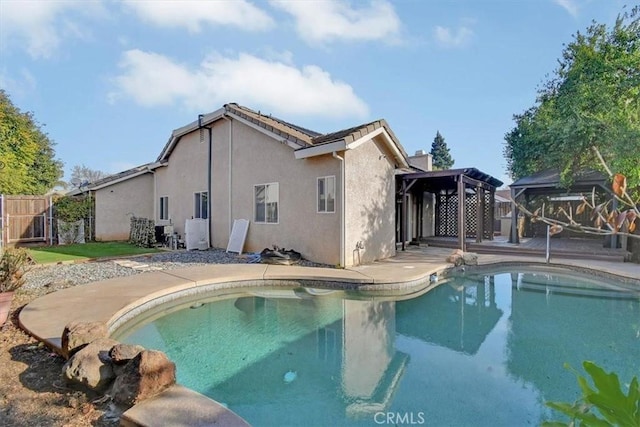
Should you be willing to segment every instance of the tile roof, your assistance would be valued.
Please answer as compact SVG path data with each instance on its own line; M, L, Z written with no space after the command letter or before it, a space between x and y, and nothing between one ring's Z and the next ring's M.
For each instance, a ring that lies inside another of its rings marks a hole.
M145 171L149 168L153 169L156 167L151 167L155 163L147 163L127 170L116 173L105 177L95 181L88 184L87 189L93 189L97 187L102 186L111 182L117 181L122 179ZM80 188L77 188L66 193L70 195L75 195L80 194L83 192Z
M270 115L264 115L259 111L257 112L246 107L241 106L235 103L231 103L224 106L227 111L235 114L273 133L281 136L302 146L306 146L312 144L312 139L320 135L320 133L298 126L277 118Z

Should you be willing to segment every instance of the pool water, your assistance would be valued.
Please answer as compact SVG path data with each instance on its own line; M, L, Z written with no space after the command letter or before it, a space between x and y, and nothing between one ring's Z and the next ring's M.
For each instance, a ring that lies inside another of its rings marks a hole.
M402 300L301 288L275 290L254 289L239 297L220 299L167 314L118 339L163 351L176 363L179 382L224 404L255 426L366 426L370 425L491 426L539 425L543 420L560 418L543 404L550 400L573 401L579 396L575 374L562 367L566 362L581 373L583 360L590 360L619 375L623 385L640 373L640 293L610 284L600 286L590 281L538 273L505 273L492 275L458 278L411 299Z

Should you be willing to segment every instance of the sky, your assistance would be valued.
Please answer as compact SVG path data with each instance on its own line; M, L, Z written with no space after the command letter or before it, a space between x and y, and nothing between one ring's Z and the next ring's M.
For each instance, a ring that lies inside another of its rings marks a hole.
M174 129L198 119L198 114L212 112L231 101L324 134L384 118L410 156L418 150L429 151L437 130L443 135L458 168L474 167L510 184L503 153L504 135L514 127L513 116L534 105L537 88L553 74L564 47L577 31L584 32L593 20L610 26L624 9L624 0L375 0L349 1L320 0L268 1L39 0L0 0L0 86L21 111L31 111L55 144L56 156L64 162L66 180L75 164L113 173L155 160Z

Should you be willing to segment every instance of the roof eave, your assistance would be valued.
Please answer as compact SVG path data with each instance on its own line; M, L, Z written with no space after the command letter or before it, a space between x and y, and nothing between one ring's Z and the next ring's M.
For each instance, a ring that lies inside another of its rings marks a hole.
M382 136L386 144L395 157L399 162L398 167L410 167L409 163L396 143L384 126L382 126L367 134L353 141L348 143L343 139L315 146L305 147L295 151L295 159L302 159L322 155L329 154L333 152L349 150L354 149L366 142L378 136Z

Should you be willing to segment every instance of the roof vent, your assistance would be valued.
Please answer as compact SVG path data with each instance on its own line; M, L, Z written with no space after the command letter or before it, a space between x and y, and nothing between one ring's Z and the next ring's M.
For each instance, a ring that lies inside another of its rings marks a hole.
M418 150L415 152L415 156L422 156L427 154L425 150Z

